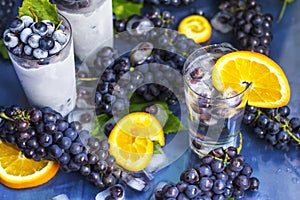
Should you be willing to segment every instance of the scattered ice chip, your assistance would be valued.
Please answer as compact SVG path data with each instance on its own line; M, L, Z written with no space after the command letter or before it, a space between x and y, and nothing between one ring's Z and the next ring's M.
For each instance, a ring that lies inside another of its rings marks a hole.
M120 200L125 200L125 190L123 186L119 184L117 184L115 185L110 187L103 191L98 193L95 198L95 200L103 200L107 199Z
M123 180L125 184L131 188L138 191L146 191L148 190L150 185L149 186L149 182L148 184L147 181L140 177L135 177L131 174L129 174L125 172L123 172L122 175L122 182Z
M58 195L53 197L49 200L69 200L68 196L65 194L60 194Z
M155 153L152 155L152 159L151 160L145 169L146 172L152 173L157 171L158 171L158 169L162 168L160 167L166 165L167 162L168 164L168 158L162 149L163 148L158 147L158 151L159 149L160 153Z

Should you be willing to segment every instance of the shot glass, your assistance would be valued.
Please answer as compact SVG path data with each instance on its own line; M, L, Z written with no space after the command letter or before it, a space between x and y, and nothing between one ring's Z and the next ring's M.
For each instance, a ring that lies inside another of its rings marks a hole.
M42 59L34 59L33 57L25 56L17 56L8 50L9 55L19 80L22 86L28 101L32 106L43 107L48 106L59 112L64 116L71 112L75 106L76 102L76 88L75 65L72 34L72 29L70 24L67 19L60 15L60 19L62 20L62 24L65 28L67 37L67 41L59 53L50 56Z
M192 53L187 59L183 69L184 83L184 90L187 109L190 146L193 151L200 157L204 156L212 150L219 147L227 148L227 147L232 146L237 147L238 144L237 139L239 134L246 102L249 85L245 85L245 90L240 93L238 93L229 88L224 92L221 93L215 89L212 83L212 70L219 57L237 50L227 43L222 43L203 47Z
M78 59L82 62L92 52L100 46L113 46L113 31L112 8L112 0L53 0L57 7L58 12L66 17L70 22L72 26L73 31L74 45L75 54Z

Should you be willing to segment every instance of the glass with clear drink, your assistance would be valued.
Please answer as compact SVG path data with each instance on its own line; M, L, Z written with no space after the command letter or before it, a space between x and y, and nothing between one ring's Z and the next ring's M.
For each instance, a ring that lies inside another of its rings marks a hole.
M231 44L223 43L221 44L216 44L203 47L197 50L188 57L184 66L183 72L184 80L184 90L187 109L190 146L195 153L201 157L205 155L215 148L221 147L225 148L232 146L237 147L237 139L239 134L246 102L249 85L245 84L245 91L238 93L229 88L222 93L216 90L212 83L212 72L214 65L219 58L224 55L237 50L230 45Z

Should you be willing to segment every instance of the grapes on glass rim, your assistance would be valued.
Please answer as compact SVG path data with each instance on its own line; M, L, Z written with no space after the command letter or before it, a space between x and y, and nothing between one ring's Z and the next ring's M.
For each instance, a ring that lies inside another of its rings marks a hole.
M161 5L170 6L168 5L172 6L175 6L188 5L192 4L195 0L145 0L143 1L147 4L159 6ZM131 1L136 1L134 0L133 0Z
M174 17L169 10L162 10L161 11L159 7L153 6L150 11L148 11L142 15L133 15L129 17L127 18L129 19L118 19L114 12L113 15L113 25L115 30L119 33L126 31L134 30L138 30L135 28L140 27L141 28L149 27L147 28L155 27L168 28L174 24Z
M300 117L290 117L290 106L284 106L277 108L272 108L268 109L264 108L259 108L252 106L248 105L245 110L243 119L243 123L252 128L253 132L258 138L263 139L272 146L277 149L288 150L294 146L299 149L300 143Z
M3 32L4 43L8 50L12 53L20 57L26 57L34 59L44 59L52 55L59 53L66 44L68 40L68 35L66 27L60 24L58 29L50 20L37 21L36 23L30 16L25 15L19 18L15 18L10 24L8 28Z
M172 198L175 199L222 199L233 198L237 199L245 197L245 191L257 191L259 188L259 179L252 177L253 170L249 163L246 162L244 157L238 153L237 147L229 147L225 149L219 148L213 150L202 158L200 160L194 167L188 169L181 173L179 181L175 184L168 182L162 182L155 188L151 199L156 200L163 200ZM220 164L221 161L224 164Z
M10 143L17 146L26 157L37 161L46 160L52 160L58 162L62 171L69 172L78 172L89 181L93 183L96 187L103 188L107 188L116 184L122 181L126 184L134 189L143 190L148 184L143 179L136 177L132 174L125 171L117 165L114 157L109 154L109 144L107 139L100 140L92 137L88 131L79 128L75 121L68 122L63 118L61 114L49 107L39 108L33 107L23 108L14 105L7 107L0 107L0 140ZM122 187L116 187L111 189L111 197L124 197L124 191Z

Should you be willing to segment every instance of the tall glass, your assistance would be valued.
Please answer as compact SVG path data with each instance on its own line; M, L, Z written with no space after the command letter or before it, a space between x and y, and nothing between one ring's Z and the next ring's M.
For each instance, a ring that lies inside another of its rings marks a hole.
M238 93L229 88L222 94L213 87L212 80L212 70L218 58L230 52L237 51L230 45L225 43L206 46L197 50L187 58L184 68L184 89L186 102L188 113L188 123L190 138L190 146L193 151L201 157L213 149L220 147L226 148L230 146L237 146L237 140L242 120L247 97L247 91L250 85L245 85L245 90L240 93Z
M15 55L8 50L9 55L15 70L28 100L31 105L39 107L49 106L59 112L64 116L71 112L75 106L76 102L76 90L75 67L72 33L72 29L67 19L62 16L60 16L62 23L65 27L68 38L66 43L62 50L57 54L51 56L40 60L27 57L20 57Z
M75 54L77 58L82 61L92 52L99 46L112 46L113 40L113 31L112 8L112 0L53 0L57 7L58 12L66 17L70 22L72 26L73 32Z

